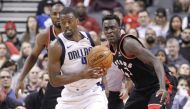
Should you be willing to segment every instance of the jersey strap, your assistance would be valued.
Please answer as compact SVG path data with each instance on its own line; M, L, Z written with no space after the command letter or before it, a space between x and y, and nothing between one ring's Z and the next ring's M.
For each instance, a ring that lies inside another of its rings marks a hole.
M85 32L90 41L90 42L93 48L95 45L95 44L91 36L88 32Z

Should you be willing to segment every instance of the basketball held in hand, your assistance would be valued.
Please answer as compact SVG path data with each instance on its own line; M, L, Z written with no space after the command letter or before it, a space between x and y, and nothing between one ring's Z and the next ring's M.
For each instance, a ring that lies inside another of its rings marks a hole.
M112 52L105 46L100 45L93 47L90 51L87 57L87 62L90 67L97 67L106 68L106 69L111 67L113 59L113 57Z

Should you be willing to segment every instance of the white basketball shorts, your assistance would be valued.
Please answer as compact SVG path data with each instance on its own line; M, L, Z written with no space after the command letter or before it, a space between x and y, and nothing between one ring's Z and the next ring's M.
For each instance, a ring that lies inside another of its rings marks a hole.
M100 86L95 85L95 86L90 89L83 92L72 91L66 88L63 89L61 94L62 96L58 98L57 99L58 104L56 105L55 109L108 109L108 105L107 102L108 104L107 98L105 92L106 91L101 89L103 88Z

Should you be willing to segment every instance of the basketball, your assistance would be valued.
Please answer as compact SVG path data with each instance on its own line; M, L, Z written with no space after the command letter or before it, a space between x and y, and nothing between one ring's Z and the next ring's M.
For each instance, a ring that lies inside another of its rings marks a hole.
M113 57L112 52L105 46L99 45L94 47L90 50L90 51L87 57L87 64L91 67L97 67L106 68L110 68L112 64Z

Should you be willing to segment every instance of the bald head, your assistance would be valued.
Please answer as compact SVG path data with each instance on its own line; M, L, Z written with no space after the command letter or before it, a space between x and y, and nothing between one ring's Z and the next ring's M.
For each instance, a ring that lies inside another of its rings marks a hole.
M52 7L51 12L55 12L60 11L60 13L63 9L65 7L61 4L57 3L58 4L54 4Z

